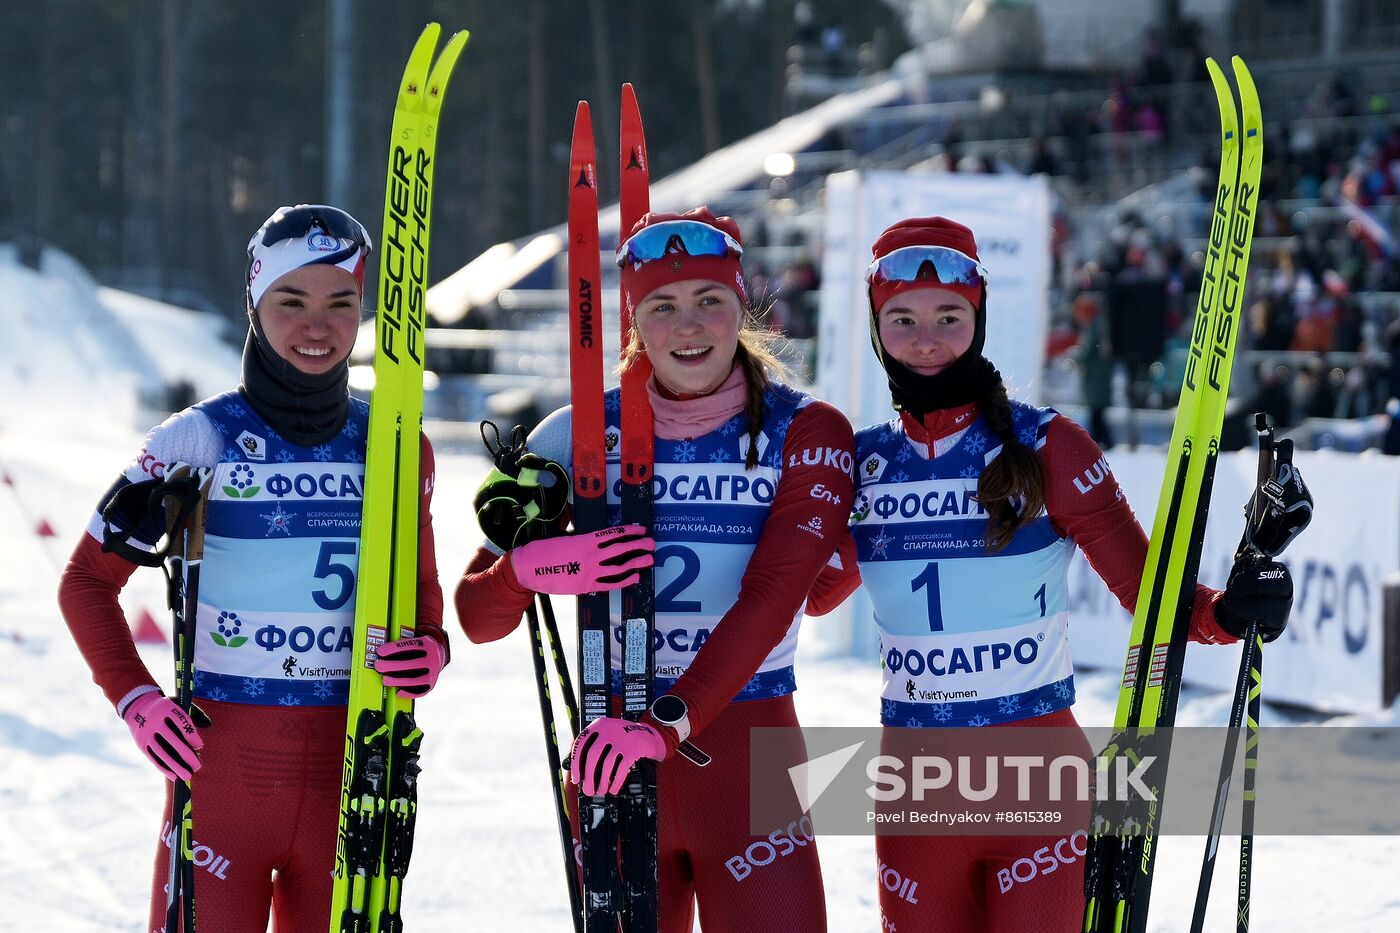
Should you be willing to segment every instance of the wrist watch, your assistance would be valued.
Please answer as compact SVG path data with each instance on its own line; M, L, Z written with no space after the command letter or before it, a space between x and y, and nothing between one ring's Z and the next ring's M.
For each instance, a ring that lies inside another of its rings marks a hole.
M679 742L684 742L692 732L688 714L688 708L684 700L678 696L667 694L655 699L650 710L653 717L659 724L669 727L676 733Z
M652 704L650 711L653 718L658 724L668 727L674 731L678 740L677 753L702 768L711 762L710 756L689 742L688 738L691 733L691 725L688 714L688 708L684 700L678 696L668 694L657 698Z

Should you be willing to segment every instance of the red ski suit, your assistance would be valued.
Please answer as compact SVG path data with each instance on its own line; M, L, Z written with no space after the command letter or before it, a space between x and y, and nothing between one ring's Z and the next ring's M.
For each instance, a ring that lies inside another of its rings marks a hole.
M714 759L702 770L674 753L676 733L660 726L672 754L657 766L660 930L666 933L689 931L697 904L701 926L707 931L824 931L825 910L819 863L809 827L772 827L761 835L749 832L749 732L753 727L798 726L792 695L750 700L734 699L793 623L817 574L830 558L836 537L814 538L811 526L842 528L848 518L852 476L830 462L804 463L799 453L806 450L850 451L853 436L846 418L829 405L815 401L793 416L783 447L784 468L759 539L742 578L741 591L670 691L686 700L692 727L691 740ZM468 565L454 596L461 624L472 642L500 639L515 630L533 594L518 582L509 559L482 548ZM806 759L804 749L792 748L794 764ZM824 486L832 496L816 498L810 490Z
M1083 836L918 836L878 834L876 841L883 930L952 933L983 931L1069 931L1079 928L1083 907ZM1079 425L1060 415L1050 423L1045 442L1038 452L1046 474L1046 511L1057 533L1073 540L1125 609L1134 611L1149 542L1111 472L1085 492L1073 480L1104 457L1102 451ZM923 422L903 413L902 422L919 455L929 457L967 427L976 411L976 405L928 413ZM807 612L818 616L836 607L861 584L854 543L848 535L838 549L842 569L825 569L811 593ZM1189 638L1201 643L1230 643L1236 640L1217 625L1213 609L1221 594L1205 586L1197 586ZM1019 727L1078 726L1070 709L1003 724ZM1066 730L1064 754L1092 755L1088 742L1081 732ZM1052 855L1058 870L1037 870L1036 856L1044 848Z
M197 701L212 722L199 730L204 742L191 790L194 819L196 908L200 933L242 933L266 930L270 913L277 933L323 933L327 929L338 820L346 717L345 705L275 706L204 699ZM96 521L78 543L63 574L59 591L60 608L94 679L114 707L157 682L139 656L117 597L137 566L100 548L101 504ZM422 475L425 481L419 520L418 632L448 644L441 626L442 596L437 577L430 508L434 471L432 448L422 439ZM149 931L164 930L169 849L167 843L172 786L168 781L150 895ZM152 455L136 460L148 471L165 465ZM126 479L139 480L140 469L128 469Z

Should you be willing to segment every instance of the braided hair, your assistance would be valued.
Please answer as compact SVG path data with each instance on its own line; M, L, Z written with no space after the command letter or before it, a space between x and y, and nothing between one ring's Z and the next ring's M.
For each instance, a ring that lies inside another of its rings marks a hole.
M1005 548L1022 525L1036 518L1045 507L1045 490L1047 479L1044 467L1034 450L1022 443L1016 434L1009 400L1004 382L998 379L984 391L978 405L992 430L1002 443L1001 453L981 471L976 499L988 513L987 547L989 552L995 553Z

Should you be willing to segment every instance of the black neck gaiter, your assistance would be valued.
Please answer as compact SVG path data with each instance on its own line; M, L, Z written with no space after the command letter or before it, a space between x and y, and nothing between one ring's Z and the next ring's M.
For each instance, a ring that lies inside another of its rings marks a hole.
M979 353L968 351L939 373L929 376L914 372L891 358L885 357L882 361L886 370L893 403L896 410L908 412L921 420L928 412L961 407L982 400L1002 379L994 365Z
M318 375L304 373L276 354L268 345L254 313L242 356L242 381L240 389L257 413L286 440L304 447L326 443L340 432L347 420L349 408L348 379L349 365L348 358L329 372Z

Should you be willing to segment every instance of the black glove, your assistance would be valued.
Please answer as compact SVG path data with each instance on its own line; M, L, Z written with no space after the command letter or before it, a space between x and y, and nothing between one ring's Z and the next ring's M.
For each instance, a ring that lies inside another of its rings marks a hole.
M482 531L491 542L504 551L539 539L562 534L567 521L569 478L562 466L531 453L526 449L523 429L516 426L508 443L501 443L495 424L485 420L481 425L484 441L495 462L495 468L489 473L476 495L474 504ZM495 444L485 436L488 428L496 434Z
M1245 508L1247 521L1243 545L1272 557L1277 557L1310 522L1313 510L1313 499L1297 468L1292 462L1293 444L1291 440L1283 440L1277 445L1273 475L1255 491Z
M1264 642L1272 642L1286 629L1293 598L1293 584L1287 566L1250 550L1237 558L1232 569L1223 595L1214 608L1216 622L1229 634L1238 638L1245 637L1251 622L1257 622Z

